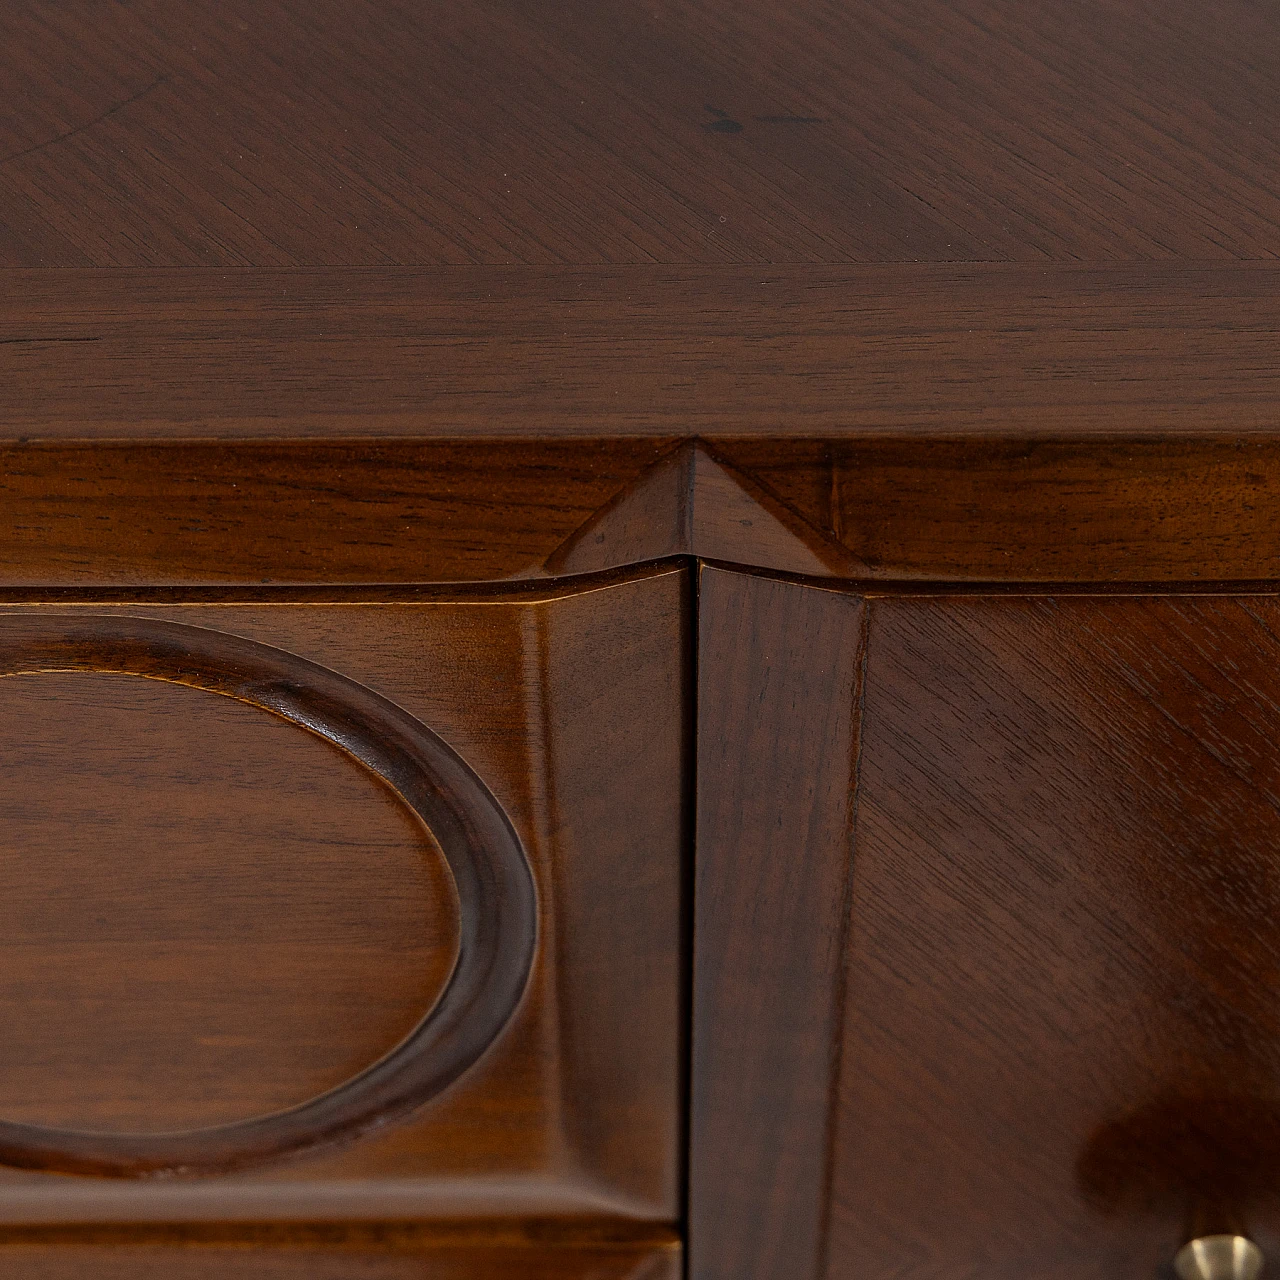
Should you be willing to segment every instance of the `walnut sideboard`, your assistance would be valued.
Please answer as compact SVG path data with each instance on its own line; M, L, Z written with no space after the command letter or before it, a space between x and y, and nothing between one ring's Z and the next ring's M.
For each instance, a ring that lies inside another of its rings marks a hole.
M37 0L0 6L0 969L0 1280L1169 1280L1249 1280L1280 1261L1280 162L1280 22L1255 1L747 0L737 5L508 0Z

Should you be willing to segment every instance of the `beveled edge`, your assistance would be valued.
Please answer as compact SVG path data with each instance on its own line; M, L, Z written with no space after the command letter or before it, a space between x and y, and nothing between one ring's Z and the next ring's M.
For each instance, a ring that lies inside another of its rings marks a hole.
M454 970L434 1007L396 1047L349 1080L293 1108L230 1124L157 1134L103 1133L0 1121L0 1165L64 1173L133 1178L220 1173L359 1136L424 1103L462 1075L497 1037L521 998L530 971L537 929L536 896L531 871L516 832L493 794L453 749L414 716L367 687L285 650L208 628L130 616L44 612L0 615L0 676L72 671L130 674L219 693L271 712L333 743L386 783L434 836L453 875L459 899L459 944Z

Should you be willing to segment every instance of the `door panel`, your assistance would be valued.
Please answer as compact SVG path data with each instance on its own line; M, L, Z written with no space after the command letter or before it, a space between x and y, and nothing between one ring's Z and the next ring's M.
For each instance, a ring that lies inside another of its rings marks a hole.
M1155 1274L1191 1234L1244 1229L1266 1250L1280 1244L1272 1158L1280 1133L1280 952L1276 852L1280 821L1280 607L1273 596L928 596L867 599L707 569L702 583L701 790L732 784L754 807L777 803L768 820L737 829L700 810L695 986L692 1265L696 1278ZM709 636L755 612L753 647L728 657ZM736 720L753 726L738 756L718 762L715 736Z
M0 1053L0 1221L12 1223L537 1219L670 1225L679 1217L688 573L668 568L546 591L262 593L83 598L6 605L0 617L0 877L0 1011L14 1029Z
M1153 1273L1191 1233L1247 1227L1265 1247L1274 1241L1276 1196L1267 1164L1280 1124L1280 930L1276 925L1280 784L1280 610L1272 597L879 601L872 611L849 952L852 971L844 1030L832 1188L832 1274L950 1274L961 1269L1097 1275Z

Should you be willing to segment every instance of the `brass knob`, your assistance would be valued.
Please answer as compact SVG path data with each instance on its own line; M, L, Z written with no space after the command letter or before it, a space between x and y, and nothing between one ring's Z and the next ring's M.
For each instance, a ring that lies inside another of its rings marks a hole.
M1174 1258L1174 1268L1180 1280L1257 1280L1264 1264L1264 1257L1258 1246L1244 1236L1222 1234L1196 1238L1184 1245Z

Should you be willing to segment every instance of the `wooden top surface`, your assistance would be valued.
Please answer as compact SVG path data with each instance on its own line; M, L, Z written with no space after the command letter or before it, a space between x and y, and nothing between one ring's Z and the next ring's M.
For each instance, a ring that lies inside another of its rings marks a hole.
M0 8L0 433L0 438L576 437L1272 434L1278 421L1280 193L1280 40L1264 0L745 0L741 3L491 0L416 5L398 0L72 0Z
M7 107L0 120L0 266L145 266L535 264L1228 260L1274 258L1280 248L1280 188L1274 158L1280 123L1280 49L1272 6L1264 0L748 0L726 6L709 0L462 0L452 3L399 0L45 0L0 11L0 78Z

